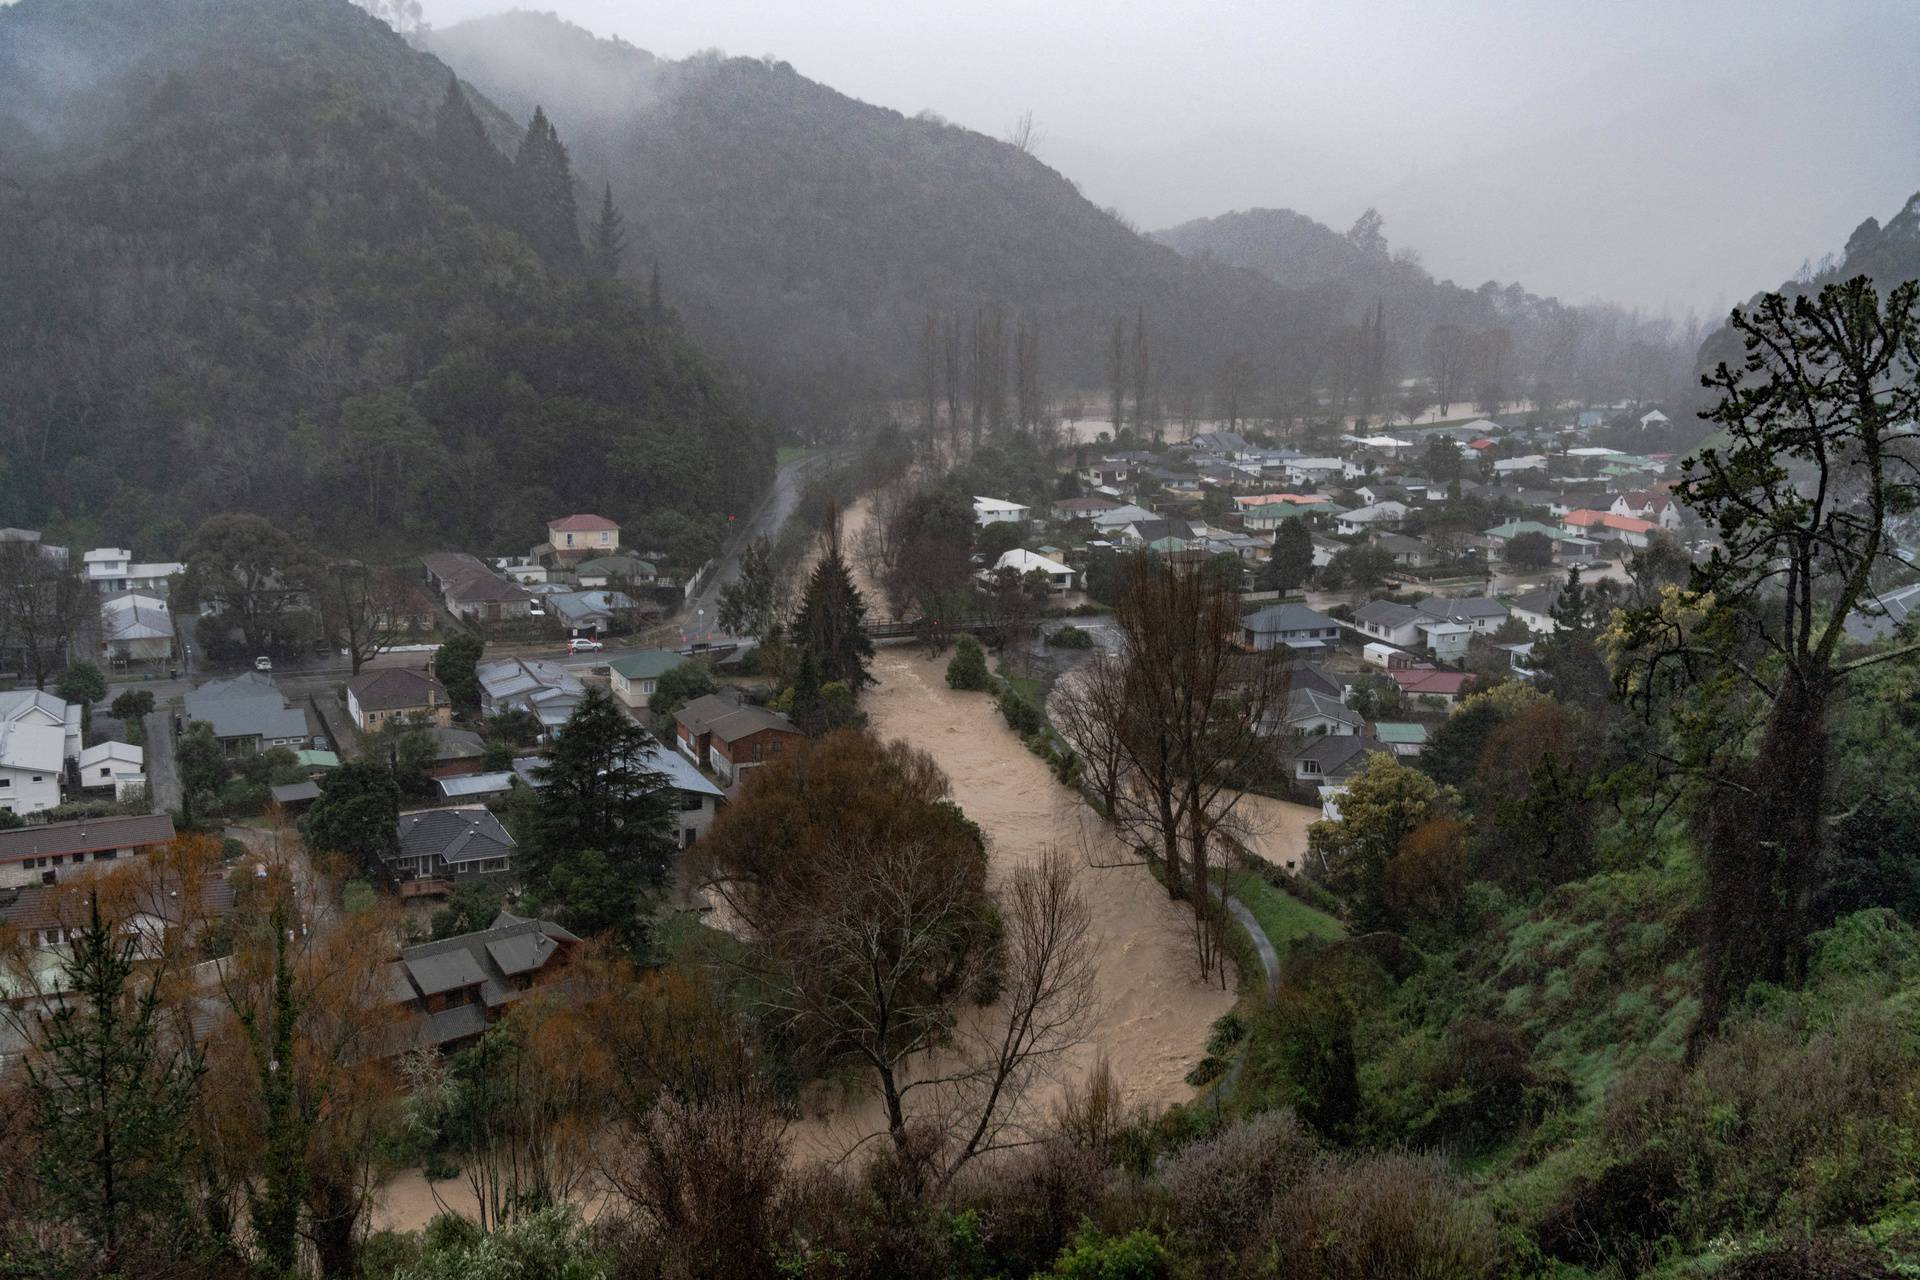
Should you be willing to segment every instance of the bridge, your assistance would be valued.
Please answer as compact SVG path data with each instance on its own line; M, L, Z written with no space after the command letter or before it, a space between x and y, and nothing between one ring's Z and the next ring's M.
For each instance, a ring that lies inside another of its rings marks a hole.
M881 623L868 623L863 628L863 632L869 640L914 639L923 635L928 621L922 618L913 620ZM999 629L1006 625L1005 620L975 619L939 624L946 633L977 633Z

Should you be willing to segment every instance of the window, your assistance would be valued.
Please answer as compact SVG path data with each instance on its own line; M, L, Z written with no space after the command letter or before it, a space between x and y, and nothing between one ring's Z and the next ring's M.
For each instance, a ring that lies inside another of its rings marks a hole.
M683 812L692 812L699 811L704 808L705 798L702 794L695 792L682 792L680 807Z
M1300 772L1304 774L1318 775L1321 771L1317 761L1307 760L1302 760L1300 763Z
M111 766L102 766L99 770L99 777L103 778L107 778L111 776Z
M31 780L35 783L40 783L44 781L43 775L33 775Z
M450 1009L466 1005L470 998L468 990L464 988L458 988L447 991L444 995L444 1007Z

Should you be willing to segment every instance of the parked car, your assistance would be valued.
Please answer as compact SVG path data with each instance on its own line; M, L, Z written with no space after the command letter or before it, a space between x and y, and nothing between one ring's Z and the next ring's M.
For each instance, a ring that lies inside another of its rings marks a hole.
M599 640L588 637L576 637L569 641L569 652L573 654L598 652L604 649L604 644Z
M272 664L270 656L262 655L255 658L254 666L255 670L261 672L271 672L272 668Z

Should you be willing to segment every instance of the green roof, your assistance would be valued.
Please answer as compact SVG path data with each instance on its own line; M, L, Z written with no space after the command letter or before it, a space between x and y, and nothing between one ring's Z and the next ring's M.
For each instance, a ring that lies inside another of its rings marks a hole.
M1496 538L1511 538L1524 533L1540 533L1553 540L1566 540L1575 536L1561 529L1535 521L1521 520L1513 520L1486 531L1486 536Z
M603 575L610 576L643 575L657 573L656 567L651 563L630 555L618 554L592 559L581 563L574 569L575 575L598 576Z
M339 767L340 763L338 755L332 751L310 749L297 752L297 762L300 767L329 769Z
M1389 744L1412 745L1425 744L1428 739L1428 732L1425 725L1417 722L1377 722L1373 727L1374 735L1381 741Z
M609 664L611 670L630 680L657 678L686 661L686 656L670 651L644 650L628 654L612 660Z

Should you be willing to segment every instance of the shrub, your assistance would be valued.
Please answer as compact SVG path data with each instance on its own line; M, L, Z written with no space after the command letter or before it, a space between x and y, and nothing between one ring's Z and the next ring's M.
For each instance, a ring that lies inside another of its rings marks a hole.
M972 1270L952 1274L1026 1276L1042 1275L1080 1227L1099 1212L1109 1175L1100 1150L1071 1141L1053 1140L1010 1155L990 1168L971 1168L956 1185L952 1199L956 1219L970 1219L975 1228L974 1238L958 1248L951 1232L948 1245L957 1254L971 1254Z
M1405 1155L1321 1157L1287 1195L1278 1198L1266 1225L1271 1275L1312 1276L1320 1280L1475 1280L1495 1274L1499 1259L1497 1236L1490 1222L1474 1208L1437 1159Z
M1204 1086L1226 1074L1227 1064L1219 1057L1209 1054L1196 1063L1186 1074L1184 1078L1186 1083L1196 1088Z
M1008 725L1023 738L1039 732L1044 726L1044 719L1039 709L1010 685L1002 691L998 699L998 709Z
M1093 637L1090 631L1070 624L1062 626L1048 635L1047 642L1052 647L1074 650L1090 650L1093 646Z
M990 688L991 681L983 649L978 640L970 635L962 635L957 643L956 650L947 667L946 678L949 688L968 691L984 691Z
M1242 1040L1246 1033L1245 1025L1237 1015L1230 1011L1212 1024L1206 1047L1208 1054L1223 1055Z
M1731 1263L1716 1274L1717 1280L1895 1280L1900 1274L1871 1247L1856 1241L1810 1238L1750 1254Z
M1163 1164L1161 1181L1168 1195L1173 1223L1181 1236L1208 1255L1234 1255L1252 1243L1273 1202L1286 1193L1308 1169L1314 1156L1314 1140L1289 1110L1269 1111L1175 1150Z
M1056 1259L1051 1275L1059 1280L1157 1280L1167 1274L1167 1255L1159 1239L1145 1230L1137 1230L1121 1237L1084 1236Z

